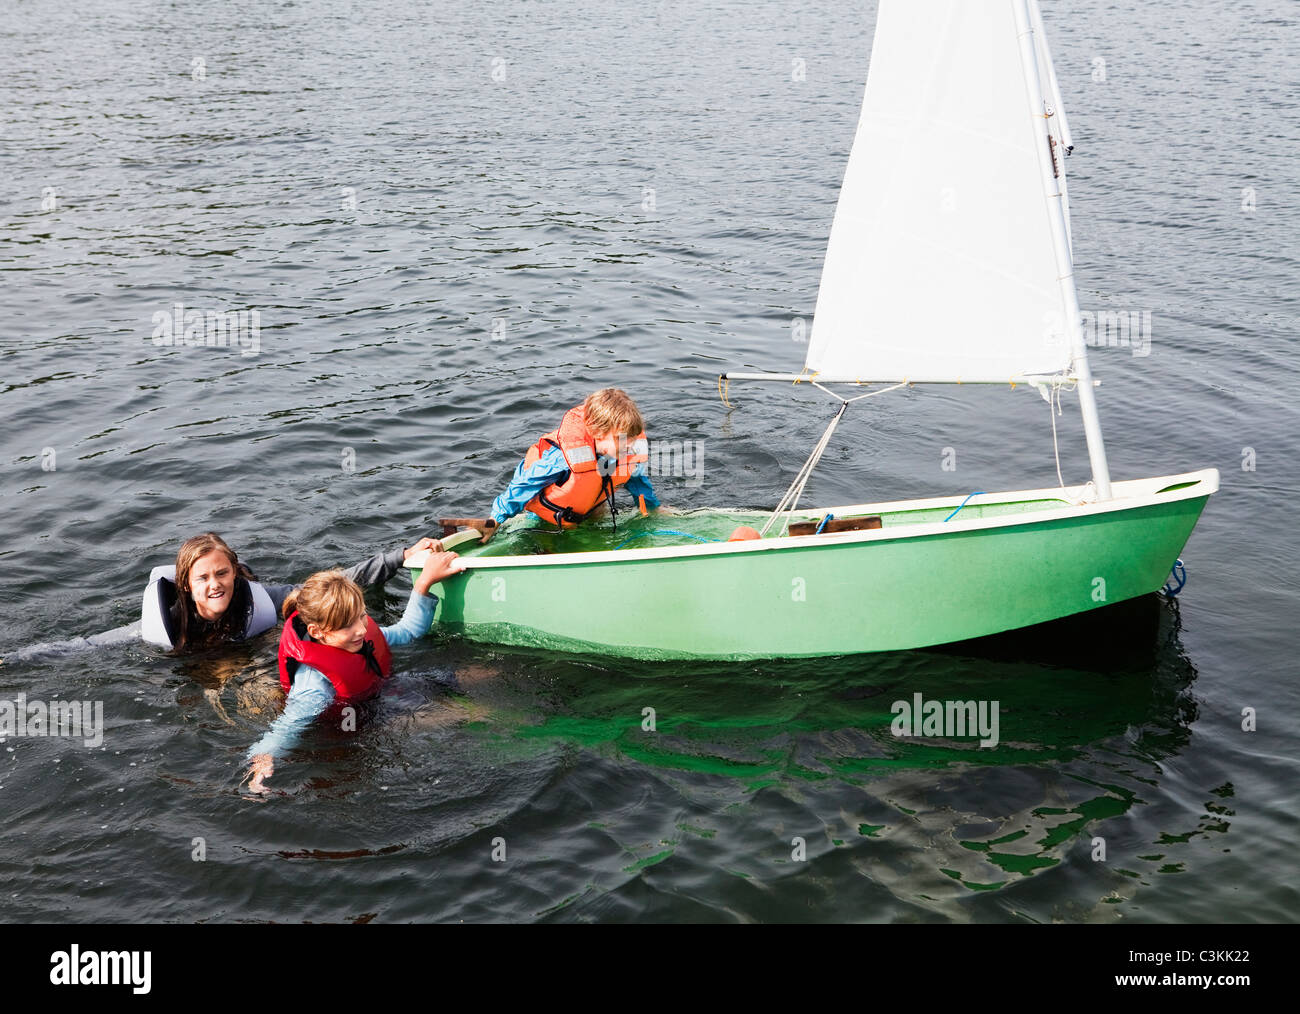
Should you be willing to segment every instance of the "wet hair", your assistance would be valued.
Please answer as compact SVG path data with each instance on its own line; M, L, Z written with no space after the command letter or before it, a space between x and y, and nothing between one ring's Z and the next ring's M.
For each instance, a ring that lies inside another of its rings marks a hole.
M630 439L637 437L644 432L645 426L643 418L633 399L623 390L616 388L606 388L597 391L587 397L583 405L586 425L590 432L597 435L622 435Z
M290 592L283 605L282 614L287 619L295 610L304 624L315 624L327 631L334 631L353 625L364 612L365 606L362 589L339 569L314 573L298 588Z
M252 595L248 582L255 579L253 572L239 561L237 555L218 534L209 532L187 539L179 549L176 559L176 579L177 601L172 611L175 629L174 650L181 651L242 639L253 606ZM198 560L214 550L219 550L225 554L237 576L229 608L215 621L204 620L197 612L189 581L191 571Z

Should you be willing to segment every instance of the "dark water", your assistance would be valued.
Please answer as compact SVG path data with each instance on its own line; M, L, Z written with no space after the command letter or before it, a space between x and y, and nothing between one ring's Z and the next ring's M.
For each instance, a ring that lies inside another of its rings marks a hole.
M273 639L179 661L136 646L0 666L0 698L102 700L107 728L101 750L64 739L9 739L0 755L0 878L7 920L469 920L1276 921L1296 918L1296 467L1297 82L1292 3L1113 5L1084 1L1043 4L1077 148L1070 162L1077 275L1083 307L1152 312L1150 356L1095 349L1102 419L1117 479L1216 466L1224 478L1184 554L1191 576L1177 617L1154 599L1034 636L938 651L768 664L659 666L492 650L435 639L398 653L404 674L357 737L320 730L276 772L277 795L255 802L237 792L243 753L275 717ZM85 8L43 1L13 4L0 27L1 198L1 650L130 622L147 572L194 532L216 528L265 579L289 580L422 535L437 515L482 513L529 442L594 387L620 384L640 401L654 437L704 442L704 482L657 481L675 507L773 505L834 407L815 390L747 387L727 412L714 392L720 368L797 369L791 319L811 316L827 233L861 97L875 5L644 4L104 3ZM804 501L815 505L1055 484L1048 409L1032 392L961 389L888 395L850 410ZM892 737L890 703L914 695L1002 702L1001 744ZM178 302L203 310L259 310L258 353L154 344L151 317ZM1087 478L1077 415L1067 399L1062 449L1067 483ZM391 623L408 593L402 576L370 602Z

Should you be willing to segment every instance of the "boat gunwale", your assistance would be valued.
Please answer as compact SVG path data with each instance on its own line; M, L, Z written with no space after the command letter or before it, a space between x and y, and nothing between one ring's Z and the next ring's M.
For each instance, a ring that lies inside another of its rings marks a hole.
M1062 500L1060 488L984 493L981 500L959 496L882 503L849 505L793 512L792 517L817 518L827 513L860 515L970 506L994 506L1011 498L1026 500L1059 500L1064 506L986 518L925 523L869 530L692 545L531 555L462 558L466 570L486 570L541 566L563 566L642 561L816 548L929 537L940 534L971 532L1090 517L1208 497L1219 490L1219 470L1212 468L1181 474L1114 482L1112 499L1071 504ZM423 568L423 556L416 554L405 563L410 570ZM718 513L754 514L763 512L719 507ZM1178 490L1160 493L1161 488L1190 482Z

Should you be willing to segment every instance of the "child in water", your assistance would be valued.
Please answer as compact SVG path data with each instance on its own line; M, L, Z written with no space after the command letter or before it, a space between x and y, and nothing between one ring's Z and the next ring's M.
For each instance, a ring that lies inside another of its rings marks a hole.
M274 773L274 757L285 752L321 713L333 703L359 702L376 696L391 671L391 647L412 642L430 629L438 598L428 595L430 586L464 570L455 553L433 552L416 580L402 620L382 629L367 615L361 588L339 570L318 572L289 594L283 605L284 624L279 647L280 682L287 695L284 710L264 737L250 749L250 791L266 792L264 781Z

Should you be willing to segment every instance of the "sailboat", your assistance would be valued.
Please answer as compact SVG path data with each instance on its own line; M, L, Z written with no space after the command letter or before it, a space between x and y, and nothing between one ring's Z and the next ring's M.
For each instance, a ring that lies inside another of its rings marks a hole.
M741 659L833 655L920 648L1026 627L1161 590L1219 479L1216 469L1111 482L1074 281L1065 161L1073 146L1036 0L881 0L861 114L832 225L805 363L799 373L726 373L719 387L737 382L808 382L840 401L839 409L775 511L706 511L724 535L681 545L632 540L613 549L584 547L564 532L547 553L525 552L503 539L465 551L466 573L438 587L438 622L474 640L639 658ZM1092 477L1082 485L812 508L798 507L803 489L850 402L918 384L993 384L1042 394L1055 407L1066 393L1078 395ZM761 538L722 542L731 524L762 524ZM590 609L556 608L573 602L594 604Z

